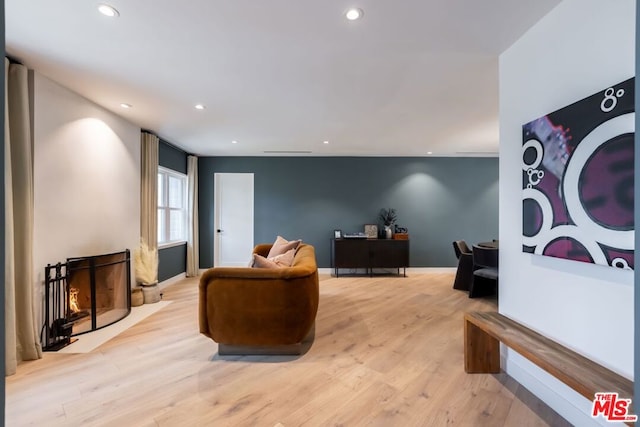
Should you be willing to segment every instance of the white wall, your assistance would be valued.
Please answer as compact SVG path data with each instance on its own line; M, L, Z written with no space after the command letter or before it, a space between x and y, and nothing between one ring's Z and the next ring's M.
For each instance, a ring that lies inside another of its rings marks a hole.
M544 115L629 78L635 75L635 0L565 0L500 56L500 246L500 290L499 311L629 378L633 377L633 338L634 334L633 289L633 272L617 270L607 267L522 253L522 186L521 169L522 125ZM591 403L513 352L506 350L507 372L577 426L593 423L588 414Z
M140 128L35 72L33 76L34 154L34 257L36 300L41 301L45 265L63 261L70 257L94 255L132 249L138 246L140 217Z

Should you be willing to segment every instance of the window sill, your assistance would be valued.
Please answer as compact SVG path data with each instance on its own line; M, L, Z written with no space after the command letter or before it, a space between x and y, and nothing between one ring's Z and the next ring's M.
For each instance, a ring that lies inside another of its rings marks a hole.
M181 241L170 242L158 244L158 250L160 250L178 246L185 245L186 245L187 241L183 240Z

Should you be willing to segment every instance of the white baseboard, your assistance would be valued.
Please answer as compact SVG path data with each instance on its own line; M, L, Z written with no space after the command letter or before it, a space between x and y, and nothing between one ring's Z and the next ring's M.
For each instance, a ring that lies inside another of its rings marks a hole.
M438 273L454 273L457 271L457 267L408 267L407 270L407 274L411 273L415 274Z
M601 417L594 419L590 414L592 403L571 388L529 361L511 349L506 349L505 366L506 373L527 389L573 425L588 427L593 427L610 425Z
M171 278L170 278L158 283L158 287L162 290L168 286L178 282L186 278L186 273L181 273Z
M406 269L407 275L414 274L444 273L456 273L456 267L410 267ZM330 275L334 274L334 268L318 268L319 274L323 274ZM349 269L341 269L341 271L345 271ZM404 269L400 269L401 274ZM360 269L364 273L364 269Z
M456 267L410 267L406 269L407 275L412 274L442 273L456 273ZM318 268L318 273L325 275L331 275L335 272L333 268ZM160 286L162 287L164 283L175 279L180 280L185 277L184 273L167 280L161 283ZM201 269L198 271L200 276L210 268ZM174 282L168 283L170 284ZM401 271L402 274L402 268Z

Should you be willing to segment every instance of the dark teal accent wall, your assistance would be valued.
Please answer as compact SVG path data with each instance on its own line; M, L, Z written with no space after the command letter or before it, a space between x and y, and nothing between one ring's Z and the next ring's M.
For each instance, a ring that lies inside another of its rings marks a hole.
M158 270L158 279L160 282L176 276L182 273L186 272L186 244L158 250L158 259L159 263ZM187 172L187 153L178 149L164 141L160 139L159 150L159 166L160 166L186 174Z
M213 261L214 189L214 173L254 173L254 229L255 243L272 242L278 234L288 239L301 238L315 247L319 267L330 267L330 242L334 228L348 232L362 231L365 223L376 223L379 210L384 207L394 207L398 213L398 224L409 229L411 242L410 261L412 267L451 267L457 265L451 242L459 238L474 242L498 238L498 158L399 158L365 157L208 157L199 160L200 268L212 267Z
M166 248L158 250L158 275L159 281L163 281L183 273L186 272L186 244L182 244L180 245Z
M161 139L159 146L159 165L187 175L187 153L179 149L167 142Z

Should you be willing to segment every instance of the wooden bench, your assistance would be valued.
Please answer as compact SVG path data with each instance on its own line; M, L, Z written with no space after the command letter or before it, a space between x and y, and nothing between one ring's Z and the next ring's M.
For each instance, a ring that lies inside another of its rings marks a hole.
M585 357L538 333L496 312L467 312L464 318L464 349L465 371L469 373L500 373L500 342L511 348L591 401L595 398L595 392L618 392L621 398L633 399L633 382Z

